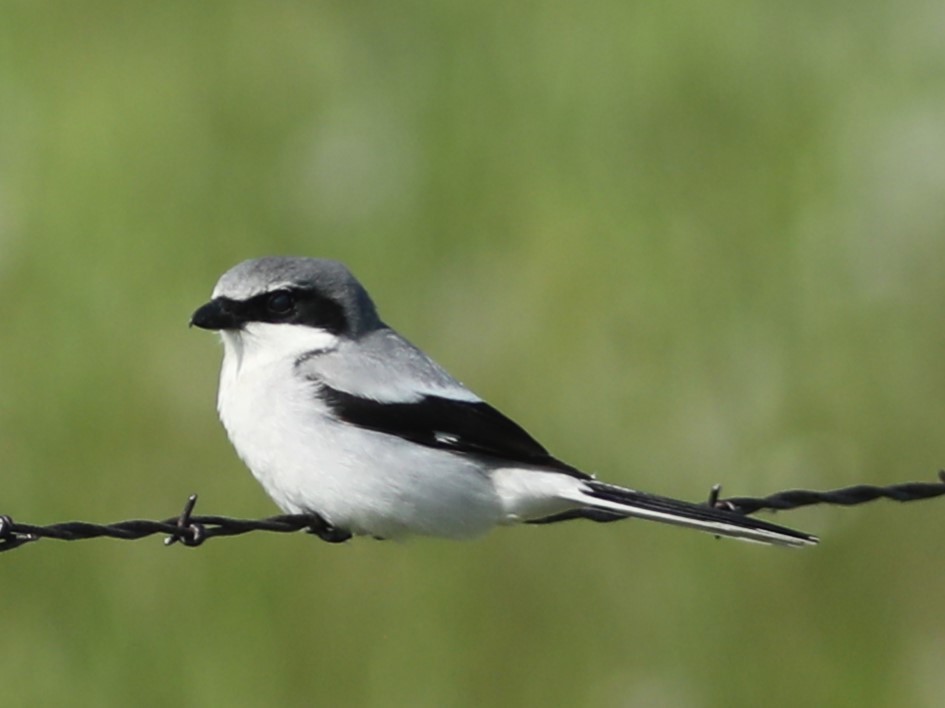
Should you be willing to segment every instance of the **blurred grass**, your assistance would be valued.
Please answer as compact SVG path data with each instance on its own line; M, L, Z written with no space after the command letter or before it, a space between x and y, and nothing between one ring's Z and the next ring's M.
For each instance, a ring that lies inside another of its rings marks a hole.
M274 510L229 448L213 411L219 347L184 324L222 271L241 259L272 252L344 259L371 289L389 321L566 458L617 482L697 499L719 480L730 495L930 477L943 464L945 248L945 11L930 1L771 5L496 3L99 2L75 4L11 1L0 6L0 510L26 522L168 516L195 490L206 513L259 516ZM334 549L305 538L245 537L188 551L147 543L44 544L0 558L0 687L10 705L271 705L938 706L945 687L941 506L798 511L779 519L825 536L817 551L785 554L644 524L503 530L476 544L367 542Z

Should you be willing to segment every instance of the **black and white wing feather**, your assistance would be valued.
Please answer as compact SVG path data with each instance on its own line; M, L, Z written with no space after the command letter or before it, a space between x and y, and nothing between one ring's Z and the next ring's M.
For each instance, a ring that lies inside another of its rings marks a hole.
M481 455L496 458L506 463L514 463L545 468L583 479L590 479L590 476L558 460L520 426L495 408L480 400L459 400L431 394L423 395L412 402L389 402L379 401L342 391L322 383L319 387L319 395L339 419L356 426L400 437L418 444L457 453Z

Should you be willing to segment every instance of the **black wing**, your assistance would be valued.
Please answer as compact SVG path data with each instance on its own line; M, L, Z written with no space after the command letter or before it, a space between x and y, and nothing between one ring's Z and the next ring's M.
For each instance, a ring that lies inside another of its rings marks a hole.
M547 467L583 480L590 476L558 460L516 423L485 402L462 401L428 394L415 402L407 403L381 402L352 394L321 384L319 388L320 395L339 419L360 427L400 437L425 446L461 453L484 455L514 462Z

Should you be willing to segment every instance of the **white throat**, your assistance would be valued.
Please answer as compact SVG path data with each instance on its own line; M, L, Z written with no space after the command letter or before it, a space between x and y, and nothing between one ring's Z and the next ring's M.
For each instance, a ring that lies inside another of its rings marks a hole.
M220 332L224 347L224 369L230 369L229 373L233 376L238 376L242 373L279 362L290 361L294 363L299 357L311 352L326 352L336 349L339 343L339 337L323 329L303 325L251 322L239 330Z

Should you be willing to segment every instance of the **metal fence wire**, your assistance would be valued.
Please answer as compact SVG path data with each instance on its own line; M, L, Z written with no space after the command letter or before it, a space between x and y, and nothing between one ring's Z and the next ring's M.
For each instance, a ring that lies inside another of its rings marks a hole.
M194 514L197 494L189 497L182 512L178 516L163 520L129 520L107 524L73 521L52 524L43 526L17 522L9 516L0 516L0 552L12 550L42 539L72 541L106 537L124 540L135 540L158 534L166 534L165 545L179 543L185 546L195 547L214 537L235 536L258 531L285 533L305 531L331 543L349 540L350 534L332 526L316 514L281 515L253 520ZM747 515L765 510L784 511L814 505L854 506L883 498L899 502L925 500L945 495L945 471L941 471L936 482L914 482L885 486L859 485L827 491L802 490L798 489L783 491L762 498L744 497L720 498L720 484L713 487L705 504Z

